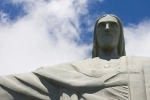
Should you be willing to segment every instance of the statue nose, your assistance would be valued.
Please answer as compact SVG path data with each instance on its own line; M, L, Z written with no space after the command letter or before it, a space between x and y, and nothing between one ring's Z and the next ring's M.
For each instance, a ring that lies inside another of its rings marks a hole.
M110 31L109 26L109 25L110 24L106 23L105 31L108 32Z

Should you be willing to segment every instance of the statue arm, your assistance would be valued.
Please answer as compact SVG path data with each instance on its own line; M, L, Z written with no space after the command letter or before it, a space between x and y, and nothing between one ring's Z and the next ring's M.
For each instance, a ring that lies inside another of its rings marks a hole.
M106 80L110 78L115 76L116 74L116 72L115 71L106 75L105 75L101 77L92 77L79 72L73 68L73 66L69 64L64 64L60 65L51 67L47 67L39 70L34 71L33 73L34 73L38 76L42 77L46 79L50 82L52 82L52 83L62 87L71 89L78 92L83 92L87 91L98 90L105 87L109 86L109 85L104 83ZM116 83L114 84L110 84L112 85L116 85L121 84L123 83Z
M49 96L51 95L51 98L55 98L59 98L59 95L58 95L60 91L59 92L59 87L57 87L51 84L44 79L42 79L36 76L35 74L31 73L25 73L23 74L12 75L6 76L1 76L0 79L0 98L4 100L6 99L7 100L14 100L12 99L19 100L29 100L34 99L39 100L44 99L49 100L50 98Z
M11 97L19 97L23 100L25 100L21 98L31 99L29 98L40 99L57 98L57 100L60 96L60 87L65 88L79 92L82 92L96 90L101 90L99 89L109 86L104 82L109 79L115 75L110 73L101 77L92 77L82 73L78 72L72 65L68 64L63 64L61 65L53 66L49 67L41 68L30 73L21 74L5 76L0 77L0 97L5 97L11 99L13 98ZM116 82L115 85L117 85Z
M80 73L78 73L72 70L73 71L69 70L68 71L59 69L55 68L57 69L49 68L52 70L48 71L47 71L40 69L39 70L32 73L28 73L13 75L5 76L1 76L0 79L0 95L1 99L7 100L7 99L11 100L12 99L25 100L34 99L39 100L44 99L48 100L54 98L56 98L53 100L59 100L60 94L60 86L63 88L67 88L78 92L85 91L93 90L97 89L102 86L102 82L96 78L89 77ZM44 73L43 77L41 73L42 72ZM50 73L47 73L48 72ZM46 75L47 74L49 75ZM44 76L45 75L47 76Z
M68 63L66 66L66 68L64 68L58 65L60 67L55 66L49 67L42 69L40 69L30 73L19 74L6 76L1 76L0 79L0 95L1 99L13 99L17 98L19 100L34 99L38 100L43 99L43 98L48 100L51 98L57 98L56 100L60 97L60 87L65 88L67 88L76 91L87 91L95 89L97 89L102 86L102 81L97 78L93 78L77 72L71 68L68 67Z
M88 77L88 76L81 74L74 73L68 72L61 72L61 74L59 74L59 76L52 74L52 73L48 75L52 75L50 77L46 76L46 77L41 75L37 73L36 72L37 76L39 76L44 77L46 80L56 85L64 88L68 88L78 92L83 92L88 91L95 90L99 89L104 85L102 80L99 78ZM55 72L57 72L56 70Z

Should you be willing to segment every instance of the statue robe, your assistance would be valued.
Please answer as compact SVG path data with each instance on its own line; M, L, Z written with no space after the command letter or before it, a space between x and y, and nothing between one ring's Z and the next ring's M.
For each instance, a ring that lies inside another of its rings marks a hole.
M119 59L112 59L109 61L97 58L89 59L77 62L68 63L51 66L38 69L30 73L21 74L5 76L0 76L0 100L56 100L150 100L150 78L149 80L150 74L150 58L146 57L128 57L124 56Z

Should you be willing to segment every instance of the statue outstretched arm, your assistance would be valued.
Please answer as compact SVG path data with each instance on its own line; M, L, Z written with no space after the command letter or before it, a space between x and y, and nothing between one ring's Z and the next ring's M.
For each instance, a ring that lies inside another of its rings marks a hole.
M50 100L59 100L59 87L57 87L54 85L53 85L46 80L37 76L33 73L25 73L23 74L12 75L6 76L1 76L0 79L0 96L1 100L32 100L43 100L41 99Z
M9 98L13 98L15 97L20 98L22 99L20 100L25 100L21 98L31 99L31 100L34 99L39 100L44 98L44 99L48 100L52 98L58 98L56 99L51 99L54 100L59 100L60 94L60 87L62 88L66 88L74 91L81 92L91 91L95 90L99 90L105 87L114 86L119 85L119 84L123 85L123 81L119 82L120 81L111 82L107 82L108 80L117 76L118 74L115 72L109 73L106 75L105 75L98 77L92 77L89 75L84 74L79 72L70 64L62 64L60 65L53 66L42 68L41 68L30 73L21 74L5 76L0 77L0 97Z
M71 89L78 92L83 92L88 91L99 90L105 87L121 85L126 85L126 81L125 83L122 79L119 78L115 80L118 80L113 82L107 83L107 81L113 77L113 78L119 75L116 70L112 71L111 72L101 76L97 77L93 77L89 75L80 72L73 66L75 65L69 64L61 64L59 65L58 65L50 67L46 67L42 69L34 71L33 73L48 80L49 82L53 82L52 83L62 87ZM75 67L79 67L81 66L77 66ZM100 72L99 74L101 74ZM92 73L92 70L91 71Z

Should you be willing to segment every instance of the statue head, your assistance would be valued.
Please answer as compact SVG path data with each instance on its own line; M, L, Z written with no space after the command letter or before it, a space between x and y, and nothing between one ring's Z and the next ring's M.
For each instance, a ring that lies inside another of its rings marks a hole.
M120 20L117 16L111 14L108 14L104 15L97 20L95 25L94 32L93 47L92 54L92 58L97 57L99 57L100 52L99 47L103 46L107 47L108 50L110 45L112 47L114 47L112 46L117 47L117 52L119 56L125 56L125 43L124 39L123 28L122 24Z

